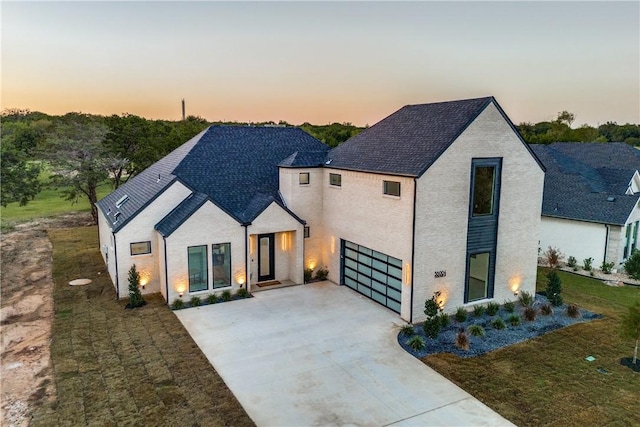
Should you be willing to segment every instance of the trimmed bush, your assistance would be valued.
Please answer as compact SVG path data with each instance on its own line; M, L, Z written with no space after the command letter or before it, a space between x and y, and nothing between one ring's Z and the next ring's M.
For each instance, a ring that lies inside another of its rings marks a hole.
M312 280L313 276L313 269L309 268L305 269L304 270L304 281L305 283L309 283Z
M624 265L625 270L628 275L634 279L640 280L640 251L634 249L631 255L627 260Z
M575 268L577 265L577 261L575 257L571 256L569 256L567 262L567 266L573 268Z
M504 322L501 318L498 317L491 322L491 324L494 329L500 330L505 329L506 326Z
M319 268L316 273L315 278L320 281L326 280L328 276L329 272L328 269L324 268Z
M537 312L535 308L533 307L526 307L524 311L524 317L526 321L534 321L536 318Z
M247 289L245 288L240 288L236 293L236 297L244 299L245 298L249 297L249 293Z
M439 317L435 316L427 319L423 324L423 328L425 335L431 338L437 338L440 332L441 328L441 321Z
M407 341L407 345L414 350L418 351L423 349L425 346L425 342L423 338L417 335L412 337Z
M567 307L566 311L568 316L572 318L576 318L580 316L580 313L578 307L574 304L569 304Z
M603 260L603 261L600 267L601 271L605 274L610 274L615 264L616 263L612 262L608 263Z
M521 323L521 319L519 315L514 313L507 318L507 322L512 326L519 326Z
M201 298L197 296L192 296L189 302L191 307L196 307L201 305Z
M401 326L400 333L404 336L409 337L415 335L415 331L413 325L408 324Z
M479 325L475 324L469 326L467 330L468 330L469 334L476 337L485 336L485 331L483 327Z
M545 304L541 306L540 311L542 315L548 316L553 314L553 309L551 305L549 304Z
M207 297L207 303L210 304L214 304L218 302L218 297L214 294L209 294Z
M590 257L583 260L583 269L587 271L591 271L592 269L592 265L593 259L594 258Z
M561 280L559 276L555 270L551 270L547 275L546 297L553 306L559 306L563 304L563 299L561 295L562 289L562 284Z
M455 346L463 350L468 351L469 349L469 340L464 330L460 330L462 331L459 331L456 337L456 341Z
M481 305L477 305L473 307L473 312L475 317L479 317L483 315L485 312L485 306Z
M499 304L494 302L491 302L487 305L486 310L486 311L489 316L495 316L498 312L500 308Z
M176 298L171 305L171 308L175 310L183 309L185 305L184 301L181 299L180 298Z
M230 290L226 290L222 292L221 297L222 301L228 302L229 301L232 299L232 295Z
M454 315L455 320L460 323L462 323L466 321L468 316L468 314L467 310L463 307L458 307Z
M515 305L514 302L510 301L508 301L503 304L503 308L509 313L513 313L515 309Z
M534 300L533 295L525 291L521 291L519 296L518 298L521 305L525 307L528 307L532 305Z

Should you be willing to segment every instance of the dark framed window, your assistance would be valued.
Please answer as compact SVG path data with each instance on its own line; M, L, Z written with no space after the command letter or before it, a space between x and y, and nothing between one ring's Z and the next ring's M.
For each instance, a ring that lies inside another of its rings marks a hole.
M149 241L146 241L142 242L138 242L130 243L130 253L131 255L135 255L150 254L151 252L151 242Z
M401 191L401 187L400 182L392 181L385 181L387 180L383 181L383 193L386 195L390 195L400 197Z
M492 273L491 275L492 261L492 256L491 252L478 253L470 254L468 259L467 276L467 285L466 289L465 302L470 302L485 299L489 297L489 290L491 285Z
M490 165L475 165L473 169L473 185L472 216L478 216L493 215L494 211L494 205L496 177L496 166Z
M308 226L304 226L304 238L309 238L310 236L310 227Z
M220 244L212 244L213 272L213 289L231 286L231 252L230 243L224 243Z
M329 179L330 185L334 186L341 187L341 174L330 173Z
M305 173L299 173L299 184L302 185L306 185L310 184L310 176L308 172L303 172Z
M200 246L188 247L188 263L189 285L189 292L194 292L208 289L207 246Z

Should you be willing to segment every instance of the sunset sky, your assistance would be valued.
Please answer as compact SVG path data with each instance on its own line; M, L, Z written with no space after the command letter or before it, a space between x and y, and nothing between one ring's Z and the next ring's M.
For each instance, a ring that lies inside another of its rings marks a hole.
M640 123L640 2L393 2L231 2L1 2L1 108L26 108L55 115L73 111L98 114L131 113L154 119L180 119L182 98L186 99L187 113L210 120L265 121L285 120L293 124L351 122L358 125L373 124L404 105L494 95L514 122L551 120L563 109L576 114L575 126L584 123L596 125L609 121Z

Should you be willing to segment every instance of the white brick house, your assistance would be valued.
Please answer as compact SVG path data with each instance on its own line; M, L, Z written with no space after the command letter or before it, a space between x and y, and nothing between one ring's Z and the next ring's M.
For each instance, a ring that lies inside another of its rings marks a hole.
M120 297L127 297L126 273L133 262L142 270L146 292L161 292L167 301L247 286L250 291L257 283L274 280L302 283L304 268L328 268L331 281L351 288L398 313L403 319L413 322L423 320L424 301L436 291L442 292L442 304L447 312L461 306L514 299L516 290L534 292L544 170L493 97L405 107L332 150L295 128L211 127L100 201L100 239L103 256Z

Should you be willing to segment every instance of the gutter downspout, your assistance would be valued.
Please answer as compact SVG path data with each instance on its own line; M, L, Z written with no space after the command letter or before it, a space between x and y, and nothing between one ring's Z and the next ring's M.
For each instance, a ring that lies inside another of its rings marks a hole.
M164 263L165 283L166 291L165 295L167 304L169 304L169 298L168 291L169 287L168 282L168 274L167 253L167 249L166 236L163 236L164 252Z
M415 240L416 218L417 183L417 179L414 178L414 192L413 209L412 232L412 244L411 267L411 277L410 312L410 316L409 323L413 323L413 311L414 289L414 278L415 270L414 266L415 256Z
M249 256L250 258L249 249L249 243L248 226L252 224L250 223L245 223L241 224L245 229L245 280L246 290L250 292L250 287L249 266Z
M608 224L605 224L606 232L605 238L604 253L603 263L605 263L607 262L608 242L609 235L610 231L610 228Z
M114 243L114 250L115 268L116 296L116 300L119 300L119 280L118 267L117 246L116 236L115 232L112 232L113 239Z

